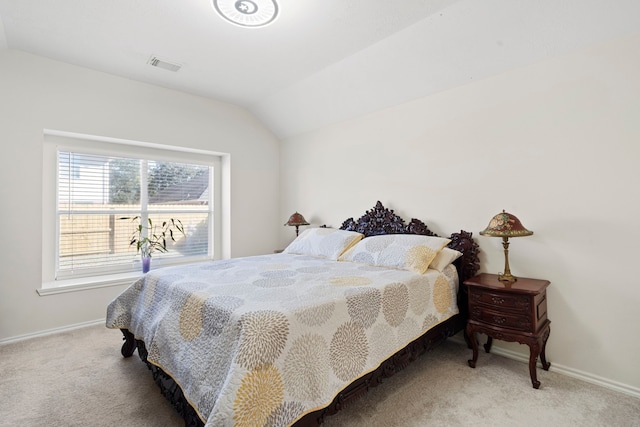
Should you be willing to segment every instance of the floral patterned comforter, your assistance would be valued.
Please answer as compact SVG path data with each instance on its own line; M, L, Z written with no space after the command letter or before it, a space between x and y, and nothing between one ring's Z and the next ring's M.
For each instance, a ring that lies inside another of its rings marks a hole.
M106 326L110 328L126 328L147 345L149 362L158 366L173 377L207 426L288 426L307 413L328 405L339 391L359 377L377 368L380 363L431 327L458 313L456 298L458 278L454 267L450 266L441 273L432 269L421 275L404 270L386 269L359 263L331 261L302 255L273 254L158 269L142 276L108 306Z

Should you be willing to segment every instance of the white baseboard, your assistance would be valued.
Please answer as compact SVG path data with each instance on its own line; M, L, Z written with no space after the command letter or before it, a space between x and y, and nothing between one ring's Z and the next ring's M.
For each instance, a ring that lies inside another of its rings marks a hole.
M611 380L589 373L555 363L551 363L550 371L571 377L593 384L632 396L640 399L640 389L632 386ZM491 349L491 353L528 364L529 360L528 355L494 346ZM451 338L451 340L466 345L466 344L460 333ZM541 367L539 360L537 365Z
M0 340L0 345L2 345L25 340L40 337L59 333L81 328L90 326L94 326L100 324L105 324L105 318L95 320L56 328L55 328L37 332L28 334L11 337Z

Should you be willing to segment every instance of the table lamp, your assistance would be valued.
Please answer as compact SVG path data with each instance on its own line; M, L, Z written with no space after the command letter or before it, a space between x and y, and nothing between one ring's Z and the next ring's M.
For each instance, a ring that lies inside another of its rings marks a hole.
M291 215L289 219L284 225L287 226L295 226L296 232L296 237L298 236L299 230L299 226L305 225L309 225L309 224L306 220L301 214L296 211L295 213Z
M528 230L523 226L518 218L511 214L506 212L503 209L503 212L496 215L492 218L487 228L479 233L480 235L494 237L502 237L505 257L505 266L503 274L498 275L499 280L509 285L517 280L517 278L511 274L508 259L509 237L516 237L529 236L533 234L533 232Z

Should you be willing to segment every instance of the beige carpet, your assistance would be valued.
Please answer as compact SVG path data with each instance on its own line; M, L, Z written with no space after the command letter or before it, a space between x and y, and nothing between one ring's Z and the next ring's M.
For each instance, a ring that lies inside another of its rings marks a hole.
M481 352L476 370L465 364L471 352L461 343L449 341L424 355L405 370L393 377L335 416L326 419L325 427L406 426L581 426L640 426L640 399L606 389L552 372L539 371L538 377L542 384L538 391L531 387L526 364ZM182 422L153 383L150 372L137 356L127 359L120 357L121 333L99 326L93 326L55 335L0 346L0 426L135 426L144 427L183 426Z

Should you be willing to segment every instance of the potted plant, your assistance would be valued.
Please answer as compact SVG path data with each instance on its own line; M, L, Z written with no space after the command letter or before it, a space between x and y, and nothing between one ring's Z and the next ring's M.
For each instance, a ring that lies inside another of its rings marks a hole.
M164 253L168 252L167 245L167 238L175 242L174 229L184 235L185 235L183 226L180 220L171 218L169 221L163 221L162 225L154 224L151 218L147 219L148 226L143 226L141 216L136 216L131 218L137 225L131 237L130 246L136 245L137 252L141 253L143 269L143 273L149 272L152 253L156 251ZM128 217L124 217L123 219L131 219Z

